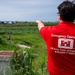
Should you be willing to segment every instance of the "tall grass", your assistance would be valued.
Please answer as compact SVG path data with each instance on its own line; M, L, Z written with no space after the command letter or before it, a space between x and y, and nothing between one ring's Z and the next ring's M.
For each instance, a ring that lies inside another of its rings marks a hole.
M47 73L47 69L45 63L46 65L45 60L45 55L43 60L42 58L43 61L40 63L40 69L36 67L34 67L34 62L36 56L37 56L36 52L34 55L34 51L33 53L31 49L26 49L24 50L20 50L18 51L14 50L13 55L11 59L10 65L11 67L11 75L46 75ZM39 61L40 61L40 60L39 59ZM38 62L38 64L39 64L39 63ZM37 66L37 65L36 64L36 66Z
M24 52L22 51L18 51L18 52L15 50L12 57L11 61L10 65L11 63L11 67L12 73L14 75L36 75L33 70L32 63L32 56L30 52L28 50Z
M0 50L5 50L9 51L7 50L19 49L19 47L14 44L13 43L12 45L10 40L7 40L7 38L3 36L0 36ZM5 40L5 38L6 38L6 39Z

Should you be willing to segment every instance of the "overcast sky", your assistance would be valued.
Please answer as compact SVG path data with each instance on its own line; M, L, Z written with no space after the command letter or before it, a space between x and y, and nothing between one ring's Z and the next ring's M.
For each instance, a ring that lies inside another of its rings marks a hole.
M0 0L0 21L35 21L39 19L40 19L44 21L58 21L57 16L57 6L63 1L65 0Z

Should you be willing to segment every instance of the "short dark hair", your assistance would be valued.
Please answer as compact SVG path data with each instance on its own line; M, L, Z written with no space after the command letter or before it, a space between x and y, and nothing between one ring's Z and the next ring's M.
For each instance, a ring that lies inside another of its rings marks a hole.
M60 15L63 21L73 22L75 18L75 6L74 2L66 1L62 2L57 8L58 8L58 12Z

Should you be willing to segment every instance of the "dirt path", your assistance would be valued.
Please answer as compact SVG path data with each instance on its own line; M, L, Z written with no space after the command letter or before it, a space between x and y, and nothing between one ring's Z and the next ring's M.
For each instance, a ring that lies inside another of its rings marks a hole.
M22 48L31 48L28 46L20 44L18 44L16 45Z

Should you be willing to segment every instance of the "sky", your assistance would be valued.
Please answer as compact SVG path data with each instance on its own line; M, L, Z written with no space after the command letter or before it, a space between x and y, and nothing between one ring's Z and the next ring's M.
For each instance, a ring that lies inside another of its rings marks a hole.
M57 21L58 21L57 14L58 10L57 12L57 7L60 3L64 1L65 0L0 0L0 21L32 21L41 20L46 22L47 20L47 22L52 21L52 22Z

